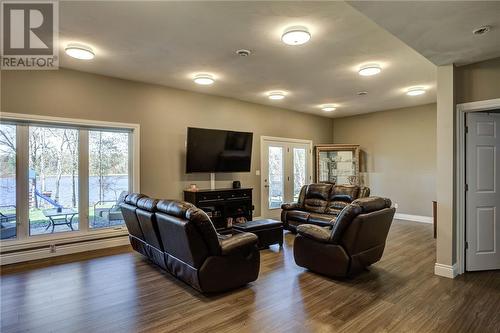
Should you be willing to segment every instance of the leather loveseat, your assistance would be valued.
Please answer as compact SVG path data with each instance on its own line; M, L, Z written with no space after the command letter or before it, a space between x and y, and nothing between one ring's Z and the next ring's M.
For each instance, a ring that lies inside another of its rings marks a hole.
M259 274L260 262L260 256L257 246L257 236L251 233L240 233L230 236L219 235L207 214L190 203L173 200L157 200L138 193L132 193L127 196L121 206L125 222L129 232L129 238L133 249L147 257L156 264L201 292L220 292L239 287L256 280Z
M325 183L312 183L314 184L304 185L300 192L298 202L292 203L287 203L282 205L281 219L285 228L295 233L297 225L304 224L314 224L320 226L332 226L337 216L343 208L356 199L370 196L370 189L367 187L362 187L355 185L336 185Z
M391 207L391 201L385 198L375 197L369 197L356 200L343 209L339 215L333 227L322 227L310 224L303 224L297 227L297 235L294 242L293 250L296 264L312 271L332 277L343 277L353 275L361 271L366 267L380 260L384 250L387 236L396 210Z

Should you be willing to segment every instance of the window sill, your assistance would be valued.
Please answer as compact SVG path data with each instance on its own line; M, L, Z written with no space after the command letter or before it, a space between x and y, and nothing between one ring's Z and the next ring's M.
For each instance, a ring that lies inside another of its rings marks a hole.
M32 236L28 239L16 240L6 240L0 241L0 253L19 251L45 247L52 245L58 245L79 242L90 241L119 236L123 236L128 234L126 227L121 227L119 228L108 228L100 230L82 231L63 232L59 234L52 234Z

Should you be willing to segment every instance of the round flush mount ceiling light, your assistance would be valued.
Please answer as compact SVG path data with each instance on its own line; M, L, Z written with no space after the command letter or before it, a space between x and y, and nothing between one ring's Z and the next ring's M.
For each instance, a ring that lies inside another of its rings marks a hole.
M81 44L75 43L71 43L73 44L68 44L65 49L66 54L74 58L82 60L90 60L94 58L95 57L95 53L93 51L91 47Z
M426 93L426 92L425 88L421 87L412 87L414 88L409 88L406 93L409 96L416 96L421 95Z
M193 80L196 84L203 85L212 85L215 81L215 80L211 74L198 74L194 76Z
M361 91L357 92L357 95L360 96L364 96L368 94L368 92L366 91Z
M281 39L285 44L290 45L299 45L307 43L310 39L311 35L306 27L302 26L293 26L288 28L284 31L284 32L281 38Z
M375 64L369 64L371 65L366 65L361 67L358 72L360 76L372 76L380 73L381 72L381 68L379 65Z
M285 93L281 91L272 91L267 94L269 99L274 100L281 100L285 98Z
M326 112L331 112L336 110L336 106L333 104L323 104L325 105L321 105L321 109Z
M491 30L491 26L485 25L473 30L473 34L476 35L482 35L487 33Z

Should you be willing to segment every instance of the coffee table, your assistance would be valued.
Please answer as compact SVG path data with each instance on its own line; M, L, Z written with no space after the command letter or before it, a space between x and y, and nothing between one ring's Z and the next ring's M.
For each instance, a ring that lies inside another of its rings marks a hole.
M250 232L256 234L258 238L258 245L259 249L269 248L268 247L273 244L278 244L281 248L283 244L283 226L282 222L270 219L260 219L258 220L249 221L245 223L237 224L233 225L233 229L243 232Z

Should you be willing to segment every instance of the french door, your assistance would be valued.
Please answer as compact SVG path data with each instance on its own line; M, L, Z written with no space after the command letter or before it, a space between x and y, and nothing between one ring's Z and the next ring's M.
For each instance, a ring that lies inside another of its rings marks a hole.
M279 218L281 211L281 204L288 202L297 201L302 186L311 182L312 178L312 141L291 139L262 137L261 142L261 168L262 172L261 181L262 200L261 209L261 216L271 218Z

